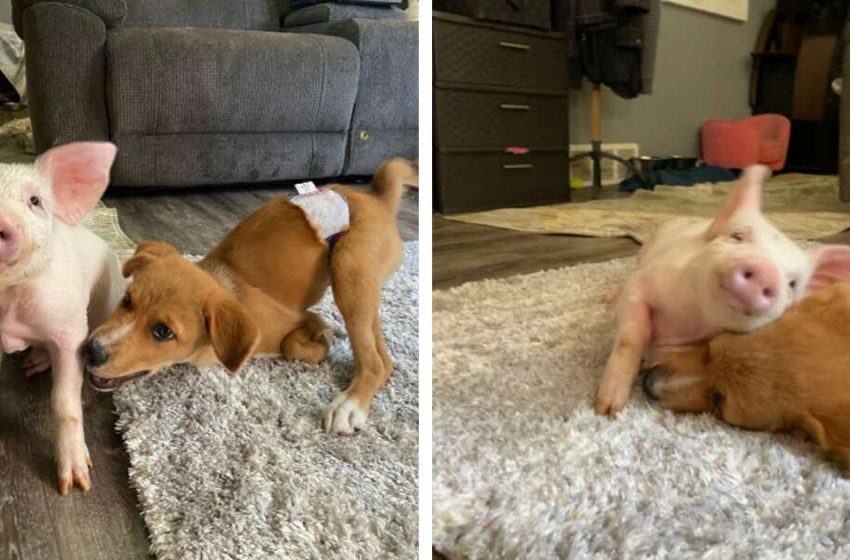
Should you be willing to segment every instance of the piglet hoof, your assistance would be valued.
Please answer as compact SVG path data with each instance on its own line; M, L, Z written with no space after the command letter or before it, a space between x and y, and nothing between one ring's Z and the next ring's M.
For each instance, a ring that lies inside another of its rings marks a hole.
M594 410L597 415L604 416L614 419L619 412L624 408L629 396L629 389L623 390L617 387L604 387L603 385L598 394L594 406Z
M602 416L606 416L612 419L615 419L617 414L623 408L624 404L614 403L609 403L611 402L597 400L594 405L594 410L597 415Z
M614 303L618 299L621 288L621 286L617 286L617 287L608 292L602 299L601 302L609 305Z
M57 456L58 464L59 486L58 485L59 493L63 496L67 496L73 487L77 487L84 492L88 492L91 488L92 484L90 474L90 468L92 464L88 451L84 443L80 448L71 450L68 454L61 454Z
M322 410L324 429L326 433L342 434L351 435L357 430L365 428L368 415L368 408L363 407L356 398L349 396L347 392L340 392L329 405Z
M45 350L37 348L33 348L26 356L22 362L22 366L25 376L29 378L47 370L51 368L50 356Z

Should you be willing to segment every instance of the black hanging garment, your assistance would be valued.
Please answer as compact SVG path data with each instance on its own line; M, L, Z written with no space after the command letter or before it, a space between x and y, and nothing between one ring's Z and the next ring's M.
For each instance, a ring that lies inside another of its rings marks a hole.
M585 77L592 82L606 85L622 98L633 98L640 94L651 93L660 13L660 0L562 0L555 2L555 14L564 24L565 30L572 32L571 65L571 83L574 88L581 88L581 78Z

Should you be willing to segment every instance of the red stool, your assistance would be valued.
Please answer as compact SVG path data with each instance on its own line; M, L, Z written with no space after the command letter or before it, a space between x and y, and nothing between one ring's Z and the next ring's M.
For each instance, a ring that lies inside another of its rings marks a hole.
M766 165L776 172L784 167L788 149L791 125L790 120L779 114L765 114L745 118L737 121L724 121L714 120L705 122L702 129L702 159L706 164L730 169L742 169L750 165L758 163Z

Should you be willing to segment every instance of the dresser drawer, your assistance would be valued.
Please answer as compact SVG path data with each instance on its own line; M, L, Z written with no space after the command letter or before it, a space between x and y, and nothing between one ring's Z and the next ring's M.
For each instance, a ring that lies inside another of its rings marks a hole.
M442 148L468 148L513 146L534 147L568 147L568 97L556 96L477 92L456 90L436 89L434 95L436 128L435 133L436 144Z
M450 82L496 86L552 90L566 90L568 86L567 43L564 39L550 38L541 33L522 33L500 29L496 26L480 26L434 18L434 78L436 82Z
M569 155L567 151L541 151L519 156L498 152L440 152L435 153L437 188L436 198L441 212L450 213L484 210L501 207L513 207L568 202L570 198L569 175Z

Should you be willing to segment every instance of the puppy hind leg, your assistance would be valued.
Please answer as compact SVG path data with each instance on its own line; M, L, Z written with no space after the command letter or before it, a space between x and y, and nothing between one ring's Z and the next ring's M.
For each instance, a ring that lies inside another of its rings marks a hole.
M280 345L281 353L285 358L299 360L313 364L317 364L325 359L329 352L333 334L331 330L320 316L312 312L305 312L305 318L302 324L283 338Z
M323 411L325 432L349 434L365 426L374 394L385 384L389 373L386 364L390 359L382 354L383 343L378 316L380 300L380 280L373 271L361 265L353 269L338 265L334 270L334 297L343 317L354 356L354 376L348 388L337 395Z
M378 313L376 313L373 322L373 337L374 335L376 349L384 365L384 385L389 379L393 370L393 363L386 346L385 340L383 336L381 328L380 317Z

